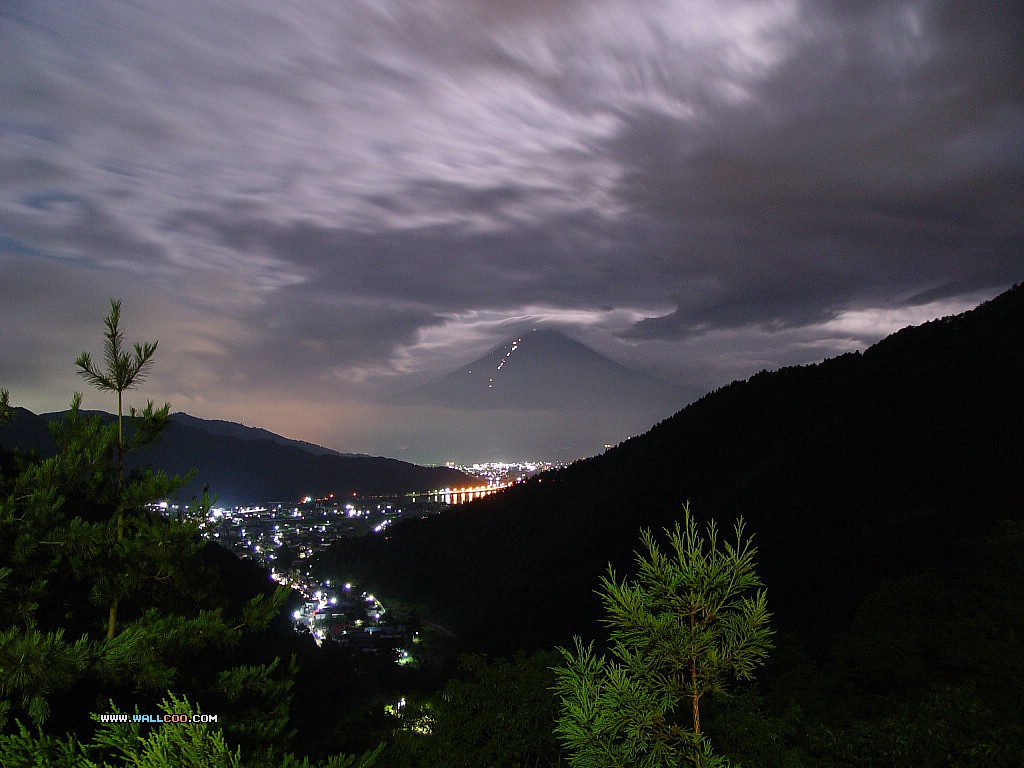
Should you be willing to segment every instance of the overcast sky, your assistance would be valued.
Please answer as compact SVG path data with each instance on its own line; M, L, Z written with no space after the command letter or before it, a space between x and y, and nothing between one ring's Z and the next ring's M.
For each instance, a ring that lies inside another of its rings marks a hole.
M1024 16L1023 3L823 0L248 0L244 2L3 0L0 17L0 380L15 402L38 412L65 408L73 391L85 389L71 362L83 349L97 354L109 298L122 298L128 341L160 339L156 367L140 399L151 397L198 416L236 420L346 450L402 456L401 428L374 399L456 369L526 327L558 327L609 357L700 393L766 368L814 361L869 344L900 327L969 308L1024 278ZM88 392L86 406L112 410L108 397Z

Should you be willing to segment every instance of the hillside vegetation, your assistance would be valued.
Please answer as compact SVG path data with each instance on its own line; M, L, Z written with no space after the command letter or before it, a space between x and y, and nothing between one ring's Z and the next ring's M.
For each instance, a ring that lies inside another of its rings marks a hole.
M403 522L385 539L338 542L318 563L323 575L356 575L379 592L419 603L458 634L464 650L511 657L489 664L474 655L459 675L419 708L436 726L428 739L399 729L384 759L388 766L521 765L495 755L528 754L533 765L567 765L551 733L557 719L551 647L573 647L573 636L607 642L598 587L609 563L621 574L635 573L641 531L669 529L682 517L685 501L698 517L725 522L741 516L756 539L758 571L766 587L777 643L758 681L708 705L702 719L716 751L735 764L764 767L1017 766L1024 762L1024 614L1019 608L1024 579L1024 390L1024 289L1017 287L970 312L900 331L864 352L760 375L716 390L646 433L600 455L432 519ZM479 718L502 727L467 728Z
M432 519L396 525L389 539L339 543L327 564L355 571L382 590L425 601L443 614L474 647L503 652L562 643L597 619L594 584L609 562L628 568L642 528L663 529L679 518L684 501L700 516L729 520L742 515L758 538L763 573L781 629L797 632L808 647L817 648L849 623L860 600L881 582L938 566L965 540L990 532L997 520L1021 518L1024 489L1024 396L1024 289L1017 287L972 311L901 331L866 350L811 365L763 373L712 392L644 434L598 456Z

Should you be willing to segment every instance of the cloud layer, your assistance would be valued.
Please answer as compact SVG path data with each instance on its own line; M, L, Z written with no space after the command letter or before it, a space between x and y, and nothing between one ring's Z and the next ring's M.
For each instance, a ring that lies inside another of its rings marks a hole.
M1024 277L1024 49L1019 43L1024 16L1018 3L683 0L558 2L490 0L174 3L78 1L10 4L0 10L0 381L18 402L39 411L63 407L76 382L70 362L79 351L96 347L108 297L123 298L130 336L162 339L153 395L197 415L246 421L346 450L397 453L401 430L371 399L455 369L526 326L558 326L622 362L701 392L763 368L815 360L868 343L903 325L970 306Z

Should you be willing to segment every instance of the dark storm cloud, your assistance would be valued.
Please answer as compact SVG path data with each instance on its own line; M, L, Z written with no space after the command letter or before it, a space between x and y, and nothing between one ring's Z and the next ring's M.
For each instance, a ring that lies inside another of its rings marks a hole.
M523 327L547 324L572 331L612 356L699 389L766 367L812 360L855 347L934 312L957 311L1022 278L1024 180L1024 11L1019 3L692 0L652 1L447 0L284 4L78 2L5 5L0 14L0 258L18 277L0 283L0 322L10 333L0 353L6 379L46 394L38 355L30 365L24 351L58 337L78 351L92 335L78 319L101 316L110 295L141 306L172 360L154 386L212 412L242 393L274 410L286 399L330 409L340 393L400 387L403 377L450 371Z
M679 309L671 315L641 322L631 335L656 337L686 334L710 324L807 323L852 306L903 301L923 290L933 298L1012 282L1020 275L1022 179L1020 128L1024 68L1016 34L1022 20L975 13L954 21L949 8L884 4L866 13L844 12L824 20L810 13L809 26L820 31L756 90L753 101L725 109L703 128L660 114L639 114L611 148L627 165L622 194L659 219L679 224L678 283L706 281L714 290L677 296Z
M378 233L320 226L310 222L295 222L282 226L251 219L238 220L195 211L178 216L166 226L177 231L202 230L208 238L240 252L267 253L287 263L306 279L292 289L295 293L362 301L369 296L395 307L407 302L441 313L457 312L473 306L507 309L533 303L572 307L589 307L615 293L630 300L641 301L648 281L635 279L644 274L649 259L623 241L621 228L608 232L608 225L592 214L582 213L530 224L480 232L462 223L428 225ZM449 195L475 206L459 206L460 217L486 216L494 200L515 200L517 192L503 191ZM623 274L634 278L617 287L611 286ZM633 287L641 289L631 296Z

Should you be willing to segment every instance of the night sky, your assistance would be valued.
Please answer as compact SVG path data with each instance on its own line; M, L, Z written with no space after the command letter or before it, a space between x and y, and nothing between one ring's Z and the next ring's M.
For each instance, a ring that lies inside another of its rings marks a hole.
M1024 278L1024 15L1022 2L650 0L306 0L299 2L130 2L2 0L0 11L0 378L13 403L40 412L63 409L83 383L71 363L83 349L100 354L102 322L111 298L122 298L127 341L160 339L156 367L138 399L152 398L197 416L235 420L335 448L442 462L447 448L412 451L403 431L415 423L376 400L456 369L528 327L557 328L622 364L701 393L767 368L810 362L866 346L900 327L970 308ZM89 391L85 406L113 410L111 398Z

